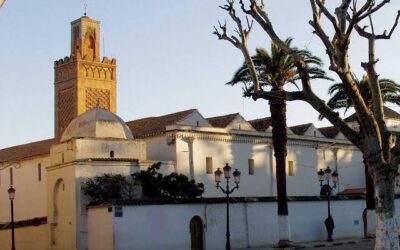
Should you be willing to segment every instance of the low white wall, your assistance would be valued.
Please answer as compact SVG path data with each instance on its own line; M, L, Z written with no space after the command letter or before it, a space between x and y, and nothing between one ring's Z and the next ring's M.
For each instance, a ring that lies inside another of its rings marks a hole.
M123 217L113 217L114 237L114 249L190 249L191 244L190 231L190 220L195 216L200 216L204 224L204 250L225 249L226 215L226 205L222 203L202 203L200 204L137 205L129 206L122 206ZM230 210L231 218L231 244L233 249L277 244L278 239L277 224L277 204L273 202L249 202L247 203L233 203ZM289 210L292 238L293 242L324 241L327 237L324 221L327 216L327 201L290 201ZM365 200L337 200L331 202L331 210L335 223L335 227L333 235L334 239L345 238L363 238L363 226L362 213L365 206ZM89 220L97 220L96 215L94 209L89 209ZM89 222L89 237L97 238L95 231L90 228L91 223ZM400 199L396 201L396 206L400 208ZM400 212L398 208L397 212L398 216Z
M100 208L102 209L93 208L89 214L87 220L88 224L88 228L90 228L91 232L88 236L88 249L105 250L113 250L114 241L113 236L113 217L111 212L106 209Z

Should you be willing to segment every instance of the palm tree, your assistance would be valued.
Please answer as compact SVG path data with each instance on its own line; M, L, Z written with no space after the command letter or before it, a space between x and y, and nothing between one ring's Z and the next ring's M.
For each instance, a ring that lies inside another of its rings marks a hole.
M347 92L343 84L341 82L333 84L328 90L328 94L332 96L331 97L327 104L330 108L334 109L338 109L345 108L345 112L346 111L353 106L350 99L348 97ZM400 105L400 85L394 81L390 79L382 78L384 79L379 79L379 84L381 91L383 102L387 103L391 103L395 104ZM369 80L367 76L363 76L362 80L357 81L358 87L363 98L370 110L372 110L372 100L371 93L369 87ZM319 119L322 120L323 116L319 115Z
M353 106L350 99L348 97L347 92L344 85L340 82L333 85L328 89L328 93L331 97L328 102L327 105L333 109L340 109L344 108L346 112L351 106ZM400 105L400 85L391 79L386 79L384 78L379 80L379 85L381 90L382 98L384 103L391 103L395 104ZM368 162L364 158L363 162L365 167L366 197L366 215L370 218L374 218L375 214L375 204L374 185L374 181L371 174L369 172ZM370 90L369 85L369 80L367 76L363 76L363 78L357 82L357 84L361 94L369 109L372 111L372 99ZM374 228L367 226L367 229L365 233L365 237L370 237L374 235ZM322 120L323 116L319 115L319 119ZM368 216L369 213L373 216ZM367 218L367 225L369 224Z
M279 232L286 232L279 236L279 247L290 245L290 230L288 218L288 211L286 185L286 166L287 144L286 104L286 100L282 97L284 93L284 86L288 83L292 83L297 87L296 82L300 77L296 67L292 56L290 56L272 42L270 52L262 48L257 48L256 53L252 58L254 63L262 92L277 97L269 100L272 125L272 136L276 169L278 208L278 218ZM322 62L319 58L314 56L307 50L299 50L294 48L297 54L303 57L308 65L308 69L311 79L331 79L327 77L325 71L321 69ZM235 73L232 80L227 83L229 85L235 85L239 83L243 83L243 95L246 97L251 97L255 94L253 90L253 82L248 68L245 61L242 66ZM292 39L288 38L285 42L288 46L291 46Z

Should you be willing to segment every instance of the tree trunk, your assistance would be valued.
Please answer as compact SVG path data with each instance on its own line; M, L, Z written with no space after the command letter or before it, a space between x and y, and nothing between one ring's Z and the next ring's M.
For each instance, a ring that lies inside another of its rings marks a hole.
M367 162L363 156L364 170L365 174L366 198L366 229L365 238L371 238L375 237L376 220L375 201L375 195L374 182L371 174L370 173L369 167Z
M397 232L397 223L395 215L394 194L394 183L395 179L394 175L387 172L380 171L382 172L375 173L375 189L377 201L376 204L376 239L375 250L400 250L399 243ZM387 168L387 166L383 166L382 168Z
M286 185L286 160L287 150L286 146L287 142L286 107L286 103L285 99L278 99L269 100L270 107L272 126L272 136L276 166L277 195L278 203L278 216L279 246L281 247L290 246L290 228L288 214L287 196Z

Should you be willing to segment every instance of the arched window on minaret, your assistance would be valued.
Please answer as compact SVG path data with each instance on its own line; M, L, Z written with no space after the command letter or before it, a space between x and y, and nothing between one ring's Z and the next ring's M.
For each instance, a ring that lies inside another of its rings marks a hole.
M84 52L87 60L95 60L93 59L97 57L95 55L96 51L96 47L94 34L88 34L86 37L85 46L85 50Z

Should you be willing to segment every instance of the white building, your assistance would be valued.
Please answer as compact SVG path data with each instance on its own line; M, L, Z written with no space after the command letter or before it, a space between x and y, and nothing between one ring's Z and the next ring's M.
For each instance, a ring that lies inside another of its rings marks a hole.
M116 115L115 74L116 67L115 60L104 59L100 61L99 50L99 22L85 16L71 23L71 56L55 62L55 107L56 117L55 138L26 144L0 150L0 228L0 249L9 248L10 226L9 202L7 191L11 185L16 189L15 207L16 237L18 249L88 249L87 199L82 195L81 186L88 178L105 173L120 173L126 176L161 160L163 173L176 172L184 174L205 185L204 197L219 197L223 194L215 188L214 171L228 163L242 172L240 188L232 195L239 197L276 197L276 179L269 117L247 122L239 113L205 119L197 109L182 111L177 113L125 122ZM361 152L332 127L319 129L310 124L288 128L287 185L288 196L318 196L320 190L316 174L318 169L330 166L340 174L338 191L364 187L364 170ZM400 114L392 119L398 126Z

